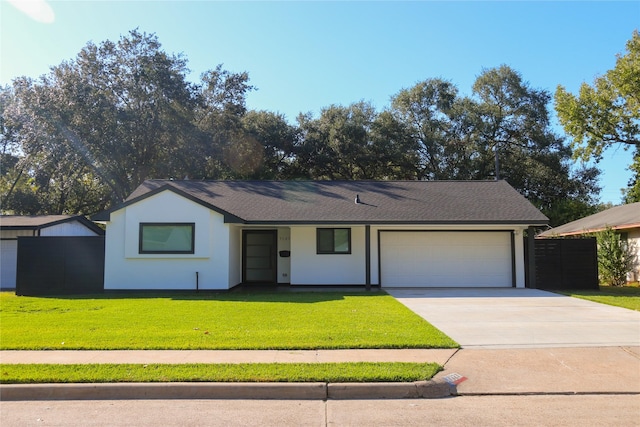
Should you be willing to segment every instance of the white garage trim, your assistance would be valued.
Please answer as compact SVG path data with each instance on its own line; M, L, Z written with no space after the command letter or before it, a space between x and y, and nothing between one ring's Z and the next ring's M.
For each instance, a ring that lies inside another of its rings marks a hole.
M514 234L512 230L378 230L378 273L381 287L516 287L516 266Z

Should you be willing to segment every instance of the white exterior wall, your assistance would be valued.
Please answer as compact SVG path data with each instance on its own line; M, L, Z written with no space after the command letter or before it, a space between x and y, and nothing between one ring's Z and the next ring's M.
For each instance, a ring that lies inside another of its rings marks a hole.
M441 231L468 230L481 230L485 231L500 230L512 230L515 232L514 241L516 288L525 288L525 265L524 254L523 231L527 227L507 227L498 225L494 226L455 226L447 225L445 226L371 226L371 284L376 285L380 283L379 272L378 233L379 230L387 230L391 231L398 230L415 230L422 231L437 230Z
M77 221L71 221L55 225L46 227L40 230L40 236L94 236L99 235L81 223Z
M165 290L196 290L196 271L199 277L199 289L228 289L230 282L230 230L228 224L224 224L222 215L169 191L165 191L115 212L111 213L111 220L107 225L105 249L105 290L130 289ZM195 231L194 254L139 254L139 226L141 222L195 223Z
M290 281L291 285L364 285L366 281L365 262L365 226L358 226L339 225L338 228L351 228L351 254L316 254L316 230L320 226L291 226L291 251L290 266L291 270Z
M525 261L525 244L523 236L525 228L519 228L514 230L515 261L516 284L516 288L523 288L526 286L525 275L525 268L526 270Z
M291 257L280 257L280 251L291 251L291 233L290 228L278 228L277 257L277 270L278 268L277 281L281 284L290 284L291 282L290 275L291 277Z
M242 229L239 227L231 225L229 228L229 263L228 267L229 273L229 279L228 288L238 285L242 282Z

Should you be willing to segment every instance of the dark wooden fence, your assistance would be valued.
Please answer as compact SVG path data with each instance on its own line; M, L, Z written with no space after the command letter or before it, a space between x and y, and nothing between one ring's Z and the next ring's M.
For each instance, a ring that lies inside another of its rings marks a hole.
M105 240L103 235L93 237L18 237L16 295L43 295L76 294L104 292L104 274Z
M599 290L596 238L574 238L558 239L535 239L536 287L540 289L557 290L579 289L586 290Z

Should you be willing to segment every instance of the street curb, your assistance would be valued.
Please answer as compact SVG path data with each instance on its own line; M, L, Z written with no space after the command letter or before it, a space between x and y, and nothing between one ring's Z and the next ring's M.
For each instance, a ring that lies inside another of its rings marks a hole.
M98 383L84 384L80 383L66 384L8 384L0 385L0 401L74 400L195 399L317 400L380 399L425 398L442 398L454 395L450 385L442 381L431 380L408 383L324 383L320 382L310 383L205 383L189 382L167 383Z
M330 399L342 400L353 399L394 399L417 398L441 398L448 397L455 394L448 383L438 380L429 380L410 383L331 383L327 384L327 397Z

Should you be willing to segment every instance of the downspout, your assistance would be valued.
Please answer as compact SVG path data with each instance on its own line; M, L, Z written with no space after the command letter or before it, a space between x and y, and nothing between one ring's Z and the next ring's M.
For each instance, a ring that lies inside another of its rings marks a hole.
M512 283L512 287L515 288L517 287L516 261L515 246L515 232L512 230L510 234L511 246L511 261Z
M366 273L365 271L366 283L365 281L367 291L371 289L371 251L370 244L371 246L370 229L370 225L365 225L365 265Z

